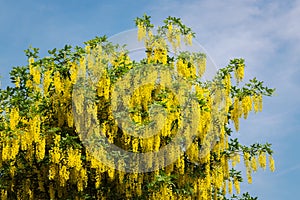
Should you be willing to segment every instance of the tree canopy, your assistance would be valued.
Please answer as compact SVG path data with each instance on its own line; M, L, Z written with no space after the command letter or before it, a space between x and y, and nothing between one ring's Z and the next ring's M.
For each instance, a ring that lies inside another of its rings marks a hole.
M257 199L246 192L241 194L239 183L243 181L242 172L236 169L236 165L242 159L246 168L246 178L248 183L252 183L252 173L261 168L265 169L268 164L271 171L275 170L271 145L258 143L248 146L241 144L235 134L239 129L239 118L247 118L249 112L261 112L263 96L271 96L274 91L255 78L243 82L245 61L240 58L230 60L227 66L217 71L212 80L204 80L207 57L203 52L181 51L182 46L193 45L194 32L178 18L168 17L160 28L154 29L150 16L145 15L135 20L137 28L137 40L144 43L145 57L139 60L132 60L126 47L108 41L107 37L97 37L84 43L84 47L66 45L61 49L48 50L49 56L39 57L39 48L30 48L24 51L29 60L26 66L13 67L10 73L13 86L0 90L0 185L1 199L225 199Z

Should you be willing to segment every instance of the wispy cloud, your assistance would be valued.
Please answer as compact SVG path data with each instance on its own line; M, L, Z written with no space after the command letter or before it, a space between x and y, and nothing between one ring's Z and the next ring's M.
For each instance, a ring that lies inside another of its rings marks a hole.
M279 177L280 176L284 176L292 172L298 171L297 172L300 170L300 164L297 164L297 165L290 167L286 169L282 170L275 175Z

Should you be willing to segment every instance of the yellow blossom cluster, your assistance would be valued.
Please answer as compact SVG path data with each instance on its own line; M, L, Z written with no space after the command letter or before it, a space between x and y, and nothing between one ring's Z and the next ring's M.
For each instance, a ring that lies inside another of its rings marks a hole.
M31 74L33 78L33 82L38 85L40 84L41 75L40 70L38 66L34 66L33 63L34 63L34 59L32 58L30 58L29 61L29 66L30 76Z
M171 23L168 24L167 38L168 40L171 44L174 51L178 51L177 50L181 45L181 34L180 30L177 26L173 26L173 24ZM188 44L193 44L191 43L191 39L190 35L187 39L187 41L190 43Z
M237 64L237 67L235 69L235 77L237 82L239 82L243 80L244 76L244 66L245 68L244 64Z
M144 24L140 23L139 22L137 26L138 28L138 41L139 41L143 40L146 36L146 26Z
M246 120L250 111L254 110L255 112L262 111L262 95L247 95L241 98L236 97L234 98L233 109L231 113L231 117L234 123L235 128L238 132L239 128L239 117L240 119L243 115Z
M252 182L252 172L256 172L258 170L258 166L262 168L262 169L266 169L267 162L266 159L266 154L265 152L261 152L256 156L251 156L248 152L244 152L244 164L246 168L246 172L247 178L248 183L251 184ZM273 157L270 154L268 158L269 160L269 167L272 172L275 170L275 166Z

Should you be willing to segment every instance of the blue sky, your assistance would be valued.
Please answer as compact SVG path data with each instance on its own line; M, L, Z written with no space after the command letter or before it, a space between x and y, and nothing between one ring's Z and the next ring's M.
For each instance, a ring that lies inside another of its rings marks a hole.
M183 22L196 32L197 39L206 49L218 67L226 66L230 58L243 57L246 61L248 77L256 77L265 82L268 86L277 88L275 97L264 99L264 109L262 113L250 115L249 120L242 122L241 129L237 134L243 143L250 144L256 142L271 142L275 152L274 156L277 170L273 173L261 170L253 176L253 185L243 185L242 188L265 200L295 199L300 183L300 158L299 154L300 126L299 120L300 116L300 92L299 88L300 84L300 25L298 21L300 17L300 1L285 1L231 0L225 1L209 0L205 1L199 0L161 0L157 1L131 0L104 1L100 0L71 1L47 0L42 1L24 0L16 1L0 0L0 71L2 88L8 86L9 72L12 66L26 65L26 60L23 50L27 49L29 45L40 48L43 57L49 49L62 47L66 44L79 45L95 36L105 35L110 36L126 30L134 28L134 18L145 13L152 16L153 23L158 25L169 15L182 18Z

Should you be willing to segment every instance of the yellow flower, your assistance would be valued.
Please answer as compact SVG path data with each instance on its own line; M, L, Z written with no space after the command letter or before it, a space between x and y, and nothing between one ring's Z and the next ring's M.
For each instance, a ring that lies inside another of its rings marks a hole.
M242 113L240 107L240 102L238 98L236 96L234 99L233 111L232 109L231 116L232 120L233 120L236 131L240 130L239 129L239 117L240 117Z
M50 199L55 199L55 194L56 192L54 188L53 183L50 183L49 191L50 197Z
M242 81L242 80L244 77L244 64L238 64L236 68L235 69L235 77L237 81L238 82Z
M59 163L61 158L61 149L59 148L59 144L61 139L60 135L55 135L54 143L54 147L49 151L50 157L51 162L54 163Z
M258 158L260 167L264 169L266 168L266 153L264 152L262 152L260 153Z
M11 130L15 130L17 125L18 125L20 119L19 114L19 112L17 108L13 108L10 113L10 126Z
M48 70L44 73L44 77L43 86L44 94L45 96L48 92L49 87L52 81L51 76L51 74L52 72Z
M78 191L83 191L83 188L87 186L88 177L87 174L87 170L85 168L81 168L78 175L77 174L78 179L77 184Z
M178 73L182 76L184 77L188 77L189 74L188 69L187 63L182 60L183 59L178 59L177 63L176 64Z
M95 187L98 189L100 186L101 182L101 178L99 174L97 174L95 178L96 182L95 183ZM121 181L121 183L122 183L122 182Z
M268 158L269 160L269 167L272 172L276 171L275 170L275 163L273 158L270 154Z
M33 84L31 80L29 78L26 82L25 86L28 88L32 88L33 86Z
M60 93L62 90L62 84L59 71L56 71L54 74L54 85L57 92Z
M86 53L89 54L90 54L91 47L92 46L88 45L86 46L85 47Z
M185 36L185 40L186 44L190 45L191 47L192 43L192 39L193 37L191 33L190 33Z
M75 169L79 171L82 166L81 155L80 151L77 149L69 148L67 152L68 156L67 161L68 159L68 163L67 163L69 168L75 167Z
M38 69L35 67L33 71L33 80L36 84L40 84L40 80L41 76L39 69Z
M252 171L257 171L257 161L256 157L252 157L251 160L251 168L254 170Z
M113 179L115 175L115 169L111 168L110 167L107 171L108 175L110 179Z
M45 151L46 141L44 137L42 138L40 138L36 145L36 155L38 160L42 160L43 159L45 155Z
M11 162L10 165L10 174L12 178L14 177L16 170L16 165L15 167L14 162Z
M56 166L52 164L51 164L49 168L49 176L48 174L49 180L53 180L55 178L56 174Z
M20 79L19 75L16 79L16 80L15 84L18 89L20 86Z
M7 190L3 189L1 189L1 198L2 200L6 200L7 198Z
M193 62L193 66L194 64L197 69L197 75L200 77L202 77L205 72L206 68L206 57L202 56L200 58L196 58Z
M71 81L74 85L75 84L77 80L78 68L76 64L74 63L72 63L70 67L70 71L71 77L70 75Z
M28 61L29 63L29 68L30 76L31 74L33 78L33 82L36 84L40 84L40 80L41 76L40 71L38 67L39 66L33 66L34 60L35 59L31 57L31 59L30 57Z
M228 181L228 188L229 194L232 194L232 181Z
M141 23L140 23L137 25L138 29L138 41L140 41L144 39L146 35L146 27Z
M251 172L251 168L247 168L246 171L247 176L247 180L249 184L252 184L252 179Z
M242 100L242 109L244 116L245 120L247 118L248 114L251 110L252 108L252 104L251 97L249 96L245 96Z
M35 58L31 57L28 59L29 65L33 65L31 64L34 63L34 59Z
M19 140L17 139L13 139L11 142L10 155L10 159L15 159L17 155L19 152L20 145L19 144Z
M59 173L60 184L61 186L65 186L66 181L69 179L69 175L70 173L65 165L61 165L63 166L60 166Z
M234 186L237 194L241 193L240 192L240 186L239 182L235 177L234 182Z
M31 120L30 121L30 129L31 135L36 143L37 142L39 141L40 134L40 130L41 120L39 115L37 115Z
M233 168L236 164L236 163L240 163L240 155L237 153L233 156L232 163Z
M225 87L226 93L228 96L230 94L231 84L231 77L229 73L227 74L226 74L223 80L223 83Z
M199 154L198 143L192 143L187 151L187 154L190 160L194 162L198 160Z
M166 26L168 27L168 32L171 33L172 33L173 27L172 23L170 23Z
M137 152L138 150L138 145L139 145L137 137L136 139L135 137L132 141L132 150L133 152Z
M176 47L180 47L181 41L181 35L179 31L180 30L176 31L176 36L175 34L176 42Z
M263 102L262 95L260 94L258 95L254 95L252 98L254 99L252 100L253 102L254 111L256 112L260 111L261 113L263 105L263 104L262 100Z

